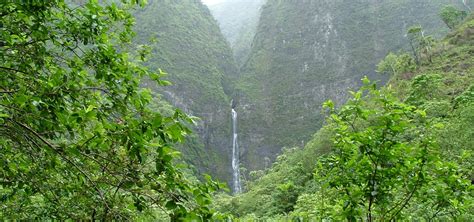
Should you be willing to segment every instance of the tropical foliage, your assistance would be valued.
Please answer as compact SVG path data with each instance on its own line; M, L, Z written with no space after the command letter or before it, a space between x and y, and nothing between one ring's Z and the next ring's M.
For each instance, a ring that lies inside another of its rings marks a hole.
M180 154L172 148L176 142L180 142L189 131L182 123L192 121L187 115L176 109L172 115L164 115L151 109L152 97L149 90L140 88L141 78L153 79L157 85L163 86L169 83L160 79L164 73L149 70L141 64L145 48L136 48L129 44L133 34L131 28L135 21L128 10L138 4L143 5L144 1L124 1L120 3L100 4L96 1L67 2L57 0L53 1L29 1L17 2L3 1L0 6L1 21L0 42L1 69L0 86L0 154L1 164L0 172L1 218L15 220L42 220L46 218L84 220L128 220L148 209L152 212L158 211L172 219L193 218L209 219L213 214L207 206L210 200L209 193L219 185L209 179L207 185L188 179L173 159Z
M334 148L331 154L321 159L315 173L316 180L321 184L321 190L329 190L336 195L324 204L333 208L321 213L337 219L376 221L391 221L399 219L406 219L410 212L410 206L423 206L427 209L437 209L432 212L424 212L426 218L434 218L439 214L450 212L454 219L467 212L464 205L470 206L470 181L463 175L458 173L461 168L455 163L442 160L438 144L432 130L436 128L443 128L442 124L432 125L427 116L426 112L411 105L399 102L392 95L377 90L375 84L370 84L369 79L364 79L365 84L360 91L352 93L353 97L346 105L336 112L331 101L324 103L330 110L328 122L334 126L335 134L333 138ZM432 198L435 192L439 198ZM367 99L363 99L363 95L367 95Z

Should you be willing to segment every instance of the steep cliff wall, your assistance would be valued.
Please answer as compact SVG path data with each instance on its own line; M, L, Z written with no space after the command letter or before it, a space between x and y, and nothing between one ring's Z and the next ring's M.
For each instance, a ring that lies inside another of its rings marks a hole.
M136 12L137 22L136 26L137 38L137 44L148 43L152 49L148 64L152 68L160 68L169 74L164 78L171 81L173 85L154 90L163 95L166 100L188 113L201 119L194 130L198 136L191 136L181 149L186 159L198 168L200 172L210 173L224 181L230 181L231 175L231 169L230 164L232 140L230 99L225 92L228 82L228 78L237 75L237 70L230 47L220 31L217 23L208 10L200 1L190 0L177 1L155 0L150 2L146 7ZM149 38L156 38L155 42L149 43Z
M428 34L439 36L447 31L437 14L444 5L451 3L463 8L462 1L446 0L393 0L389 1L369 0L305 0L295 1L273 0L264 5L248 61L241 70L241 75L236 87L235 94L239 101L237 108L242 120L240 125L243 165L250 170L262 168L267 165L263 159L273 159L284 146L302 146L322 124L320 108L323 101L330 99L341 105L346 99L348 90L358 87L361 77L366 75L383 80L380 76L376 76L374 72L376 63L390 51L397 51L408 46L405 34L408 27L419 24L423 26Z

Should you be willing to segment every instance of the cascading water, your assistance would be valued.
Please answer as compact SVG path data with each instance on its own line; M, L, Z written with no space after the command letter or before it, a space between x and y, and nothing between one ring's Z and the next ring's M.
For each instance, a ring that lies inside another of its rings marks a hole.
M238 144L237 123L237 112L232 107L232 115L233 133L233 137L232 156L232 160L233 180L233 189L234 193L239 193L242 191L240 177L240 166L239 155L240 153Z

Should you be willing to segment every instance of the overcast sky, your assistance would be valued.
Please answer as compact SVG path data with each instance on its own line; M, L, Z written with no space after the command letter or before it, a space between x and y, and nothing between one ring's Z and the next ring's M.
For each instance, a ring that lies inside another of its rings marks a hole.
M217 4L226 0L201 0L204 4L208 5L212 5Z

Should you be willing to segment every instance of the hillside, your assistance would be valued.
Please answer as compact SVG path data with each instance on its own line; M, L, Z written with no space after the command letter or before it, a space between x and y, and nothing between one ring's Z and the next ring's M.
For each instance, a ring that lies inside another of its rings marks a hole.
M330 99L341 105L348 97L347 90L359 88L361 77L365 75L385 82L386 77L374 75L375 66L390 50L395 52L409 47L406 36L406 28L419 23L427 33L439 37L447 31L437 14L443 5L450 3L463 7L460 1L441 0L431 1L400 0L394 1L351 1L347 0L329 1L309 0L300 2L280 1L269 1L263 7L249 58L241 69L240 77L235 87L235 96L239 101L237 109L241 117L240 131L243 148L243 166L250 171L266 167L280 152L283 147L303 146L310 140L312 133L322 126L324 117L320 114L322 101ZM260 161L266 158L270 161Z
M229 77L237 75L237 70L230 47L220 32L219 28L206 6L198 1L186 1L174 2L162 0L152 1L142 9L135 12L137 23L135 27L137 33L136 44L147 44L151 41L151 51L147 63L151 69L161 69L168 74L164 78L173 84L164 88L152 88L158 93L162 94L165 100L189 114L200 118L198 125L194 130L197 134L189 136L186 143L180 147L184 154L184 158L197 167L200 173L209 173L224 181L230 181L231 173L230 163L231 143L230 98L226 93Z
M474 126L470 123L474 121L474 14L464 24L435 44L432 51L424 54L420 65L414 65L414 58L406 54L400 54L397 58L401 65L392 73L388 82L380 91L387 95L395 95L394 100L418 107L426 116L428 122L434 126L428 129L437 146L430 152L440 157L438 164L444 161L450 161L446 167L437 169L453 169L450 174L431 178L435 181L449 182L448 178L458 176L457 181L468 187L468 192L451 195L441 194L444 186L432 185L413 200L415 204L410 205L403 212L405 220L421 219L428 220L432 219L469 221L473 219L472 188L471 181L474 177L472 163L474 159L472 155L473 149ZM335 209L330 206L337 205L337 193L323 185L327 178L323 176L324 169L320 169L335 150L338 128L334 123L328 123L314 135L308 144L303 148L286 149L269 170L253 172L247 186L249 191L236 197L230 197L223 194L218 197L216 205L222 210L247 219L288 220L292 218L334 219L330 212L334 210L341 215L341 208ZM460 207L453 204L456 198L462 198L464 210L450 211L450 207ZM376 102L368 95L363 97L369 107L375 107ZM353 98L343 110L347 111L356 104ZM445 197L450 200L434 208L429 204L440 204L435 201L447 201ZM423 196L436 199L419 203ZM451 185L447 192L451 192L460 187ZM428 55L432 55L432 61L428 60ZM409 131L410 135L416 131ZM407 63L400 61L413 61Z

